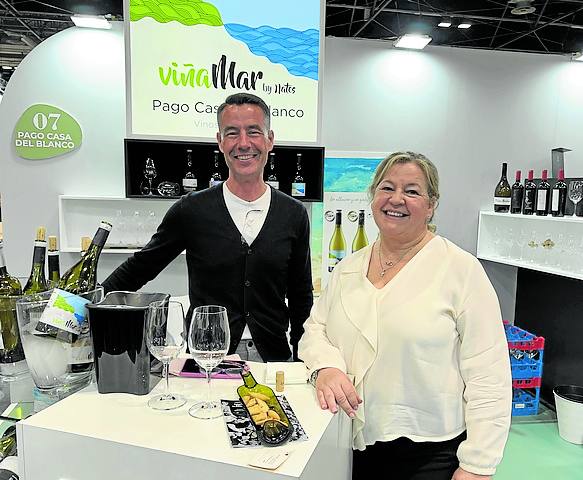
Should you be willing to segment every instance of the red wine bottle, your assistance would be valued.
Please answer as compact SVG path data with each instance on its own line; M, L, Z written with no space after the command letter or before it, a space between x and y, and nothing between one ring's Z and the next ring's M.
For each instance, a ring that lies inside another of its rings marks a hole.
M551 187L547 180L547 176L548 174L546 169L542 169L542 179L537 188L536 193L536 215L541 216L545 216L549 214Z
M516 170L515 182L511 188L511 207L510 211L514 214L520 214L522 210L523 199L524 193L524 187L521 183L521 170Z
M556 217L560 217L564 216L567 194L567 185L564 180L564 171L565 170L561 169L558 176L558 180L555 184L552 189L551 198L551 208L550 208L552 216Z
M494 196L494 211L497 212L507 213L509 211L511 202L511 189L507 179L507 163L502 163L502 172L501 177L495 189Z
M523 214L528 215L532 215L535 209L536 193L536 185L533 180L534 171L529 169L528 178L525 183L524 197Z

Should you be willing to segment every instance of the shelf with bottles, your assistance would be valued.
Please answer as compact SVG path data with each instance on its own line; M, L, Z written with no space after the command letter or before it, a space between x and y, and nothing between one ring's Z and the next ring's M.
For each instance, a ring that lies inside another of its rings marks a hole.
M216 143L190 142L158 140L125 139L125 162L126 196L130 198L150 199L155 198L177 198L193 189L200 190L210 187L211 179L221 181L228 177L228 169ZM264 178L267 182L269 176L274 175L281 191L287 194L292 194L292 184L296 176L303 177L297 183L305 183L305 195L291 195L302 201L311 202L323 200L323 177L324 147L288 146L280 146L276 145L266 166ZM300 166L298 173L298 153Z
M477 257L481 259L577 279L583 279L583 217L573 216L558 217L503 213L488 211L480 211L477 250Z
M154 202L148 199L133 199L118 197L88 197L60 195L59 200L59 231L60 235L59 244L60 250L64 252L81 252L80 238L91 235L103 219L113 226L105 246L103 252L125 254L134 252L145 245L152 235L168 210L175 200L158 196Z

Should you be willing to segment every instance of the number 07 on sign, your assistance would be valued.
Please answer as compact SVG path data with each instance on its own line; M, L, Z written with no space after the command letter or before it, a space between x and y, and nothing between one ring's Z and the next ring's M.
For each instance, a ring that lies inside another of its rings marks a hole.
M80 125L71 115L57 107L45 104L36 104L31 106L21 115L14 129L13 140L16 153L22 158L35 160L51 158L68 153L80 147L82 140L82 133Z

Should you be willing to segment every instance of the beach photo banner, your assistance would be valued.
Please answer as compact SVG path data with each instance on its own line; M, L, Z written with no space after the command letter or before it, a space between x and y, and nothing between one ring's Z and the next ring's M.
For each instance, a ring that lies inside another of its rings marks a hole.
M268 0L126 0L125 4L128 117L128 136L147 137L184 137L192 139L214 139L217 131L216 110L227 96L236 92L247 92L262 97L270 108L276 141L300 144L318 144L321 67L323 36L322 16L323 0L296 0L292 2L275 2Z

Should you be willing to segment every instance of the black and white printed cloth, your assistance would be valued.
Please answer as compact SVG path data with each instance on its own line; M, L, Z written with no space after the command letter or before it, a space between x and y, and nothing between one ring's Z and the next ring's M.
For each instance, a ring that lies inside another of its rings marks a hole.
M260 447L261 444L258 438L256 429L248 414L246 409L240 400L221 400L223 415L231 444L233 448ZM308 437L284 395L278 397L280 404L294 428L290 442L307 440Z

